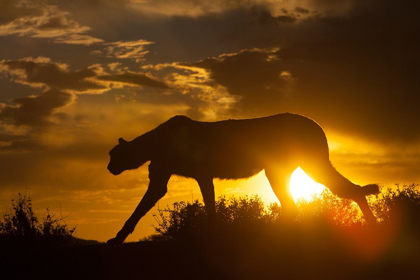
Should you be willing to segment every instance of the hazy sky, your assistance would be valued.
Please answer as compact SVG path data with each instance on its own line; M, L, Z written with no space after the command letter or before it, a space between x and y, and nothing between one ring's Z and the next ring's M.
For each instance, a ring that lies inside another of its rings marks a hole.
M285 1L263 0L235 1L211 0L50 0L0 0L0 211L10 209L10 199L19 193L29 192L38 211L49 207L59 213L60 205L69 225L77 225L79 237L104 240L114 234L137 204L147 188L147 167L114 177L106 169L109 151L121 136L130 140L177 114L183 114L198 120L213 121L231 118L246 118L269 115L286 111L306 115L317 121L325 130L329 139L332 161L339 171L357 184L378 183L386 185L420 182L420 35L417 1L408 0L354 0L342 1L320 0ZM201 198L198 187L190 180L175 178L170 181L168 195L160 203L161 208L174 201ZM218 182L216 194L265 194L256 185L266 179L260 176L249 182ZM139 225L131 241L152 232L153 216L149 215Z

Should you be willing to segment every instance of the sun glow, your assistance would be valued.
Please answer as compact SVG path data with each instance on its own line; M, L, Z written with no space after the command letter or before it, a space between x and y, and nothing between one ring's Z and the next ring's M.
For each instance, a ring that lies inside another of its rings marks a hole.
M313 198L314 195L319 194L324 190L325 186L314 181L299 167L292 173L290 180L290 190L295 201L302 199L309 201Z

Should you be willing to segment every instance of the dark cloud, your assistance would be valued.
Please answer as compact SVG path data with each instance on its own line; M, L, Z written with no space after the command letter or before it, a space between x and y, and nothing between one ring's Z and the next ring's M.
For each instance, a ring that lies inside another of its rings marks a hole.
M78 70L70 70L68 65L52 62L47 58L40 57L35 59L29 58L17 60L0 61L0 69L4 76L8 77L13 81L20 84L44 88L42 93L19 98L14 98L0 107L0 122L11 124L15 126L26 126L38 129L52 124L51 118L58 109L66 106L75 101L75 94L88 93L101 93L111 90L111 87L121 88L121 85L142 86L157 89L155 90L169 89L166 84L145 74L125 70L110 68L112 74L108 74L99 66L93 66ZM55 122L66 122L65 114L58 114ZM36 131L31 130L30 133L35 135ZM15 145L21 145L21 142L16 142Z
M289 97L290 88L293 84L293 79L285 66L277 59L276 49L255 49L253 50L245 50L238 53L212 58L208 58L194 64L195 67L201 67L210 71L210 77L217 83L227 88L230 94L242 97L236 106L240 110L253 114L265 112L270 113L278 112L286 109Z
M43 12L35 6L27 4L25 4L22 2L14 0L2 0L0 3L0 25L6 24L11 22L20 17L36 16L40 16ZM35 2L40 2L38 1L32 1Z
M53 17L49 18L46 20L41 24L37 27L41 30L61 29L65 29L69 26L67 26L67 21L64 17L60 17L56 16L57 17Z
M16 60L0 61L0 69L1 73L15 83L26 85L37 89L42 92L22 97L9 99L7 103L0 103L0 128L7 129L10 134L16 137L4 142L10 142L5 147L3 144L2 150L13 151L31 151L42 150L44 146L40 141L40 136L46 133L51 126L57 125L62 126L65 122L65 115L61 114L54 119L53 118L56 112L60 109L74 102L76 98L75 94L86 93L100 93L110 89L106 86L87 79L93 79L99 74L95 73L100 69L88 68L73 71L69 69L68 65L51 62L49 58L40 57L35 59L31 58Z
M125 73L121 73L110 75L102 75L97 77L98 80L118 83L130 85L144 86L149 87L163 89L167 89L168 87L166 84L153 78L151 78L142 73L126 72Z
M255 15L258 19L258 23L263 25L268 24L288 24L296 22L298 18L295 14L291 13L290 12L289 14L287 10L284 10L282 15L274 16L273 17L269 10L264 9L260 9L254 8L252 10Z
M317 21L306 23L317 27L317 32L302 39L290 46L279 51L278 55L280 59L298 81L294 90L299 105L295 108L321 119L327 125L344 132L353 133L371 140L385 142L394 141L414 143L420 139L420 127L414 124L420 120L420 111L416 109L420 103L418 92L420 88L416 67L420 62L418 51L420 44L417 34L420 30L420 24L406 14L411 13L402 2L395 6L393 1L377 2L372 6L356 8L345 17L320 17ZM399 9L404 9L404 13Z
M280 46L280 51L270 54L264 51L244 51L230 55L205 59L193 65L209 70L214 81L226 87L231 94L243 97L236 107L247 112L258 112L262 115L282 111L292 111L308 115L318 120L325 126L341 132L360 136L371 141L409 143L416 143L420 138L420 128L417 124L420 120L420 99L418 93L420 86L417 67L420 63L420 41L417 36L420 32L420 24L416 19L415 4L408 1L397 5L392 1L363 3L356 1L345 16L334 16L318 14L289 25L281 24L261 25L258 29L261 33L253 38L264 38L264 46ZM275 21L275 16L271 16L270 12L259 9L255 16L265 15L268 21ZM251 36L252 29L235 35L235 40Z
M21 98L13 100L13 105L7 106L1 109L0 114L0 121L8 122L10 121L15 125L42 126L49 123L49 118L56 109L64 106L71 102L73 98L72 94L52 89L44 92L37 96Z
M138 35L155 44L148 46L150 52L146 58L153 62L190 61L185 65L196 65L210 71L215 84L226 87L231 95L242 97L236 106L239 110L266 114L282 111L294 111L310 115L327 126L351 133L357 133L384 142L390 140L401 140L414 141L420 134L410 120L415 120L419 117L416 108L418 101L415 93L420 86L416 75L416 66L419 62L418 43L419 24L415 20L416 3L404 1L397 5L394 1L345 1L339 4L332 1L308 1L307 5L271 6L266 3L260 5L244 6L239 3L219 7L217 13L205 12L200 8L200 13L194 17L169 10L166 18L153 17L127 3L114 7L115 13L109 16L111 20L102 20L95 26L95 19L84 17L84 21L107 34L114 36L115 47L140 40ZM130 83L137 78L134 71L129 75L114 72L100 74L102 82ZM262 51L250 51L254 46L263 50L275 47L282 48L276 53L269 54ZM123 59L131 51L123 49L108 59ZM96 1L88 4L109 8L111 4L106 1ZM92 83L99 87L106 85L94 82L95 76L85 78L85 83ZM157 80L164 80L165 73L153 73ZM199 7L204 7L209 3L199 2ZM92 69L86 68L83 73L87 75ZM181 96L171 95L170 99L175 100ZM234 53L224 58L221 53ZM213 57L193 64L204 57ZM78 2L81 10L86 6ZM168 5L164 0L158 5ZM184 1L182 5L193 5ZM120 24L112 24L116 19ZM238 53L242 49L249 50ZM139 85L145 81L137 81Z
M16 77L15 81L33 86L42 85L52 88L58 88L63 90L67 90L80 92L100 90L105 90L106 87L88 80L86 79L94 77L97 75L94 68L87 68L80 70L70 71L67 65L55 63L46 58L39 58L37 59L24 59L12 61L1 61L0 63L8 73Z
M51 5L50 1L34 0L35 1L13 0L4 0L0 5L0 36L16 35L23 36L29 36L35 38L55 38L54 42L59 43L76 44L89 45L95 43L104 41L86 34L90 29L90 27L81 25L80 23L72 19L68 12L61 10L56 5Z
M295 10L296 13L306 14L310 12L309 10L301 7L296 7Z
M106 46L102 51L97 51L93 53L103 54L108 57L123 59L131 59L137 62L144 61L144 57L149 51L145 49L145 45L146 46L154 43L146 40L141 39L134 41L122 41L107 43L103 44Z

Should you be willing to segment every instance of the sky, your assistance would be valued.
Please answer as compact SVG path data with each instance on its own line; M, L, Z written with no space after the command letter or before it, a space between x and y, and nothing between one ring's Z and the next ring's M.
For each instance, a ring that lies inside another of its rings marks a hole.
M71 226L77 226L77 237L103 241L114 236L133 210L147 189L147 165L114 177L107 171L108 153L120 137L130 140L152 129L172 116L181 114L200 121L215 121L233 118L252 118L287 112L302 114L315 120L324 128L329 142L332 164L344 175L357 184L378 183L386 187L399 183L420 183L420 42L419 3L409 0L346 0L342 1L320 0L283 1L267 0L228 1L218 0L0 0L0 212L5 213L11 206L10 199L21 193L30 193L36 211L41 215L47 206ZM216 181L216 195L259 195L268 200L274 198L263 173L247 181ZM198 186L192 179L171 178L168 193L157 205L163 209L175 201L201 199ZM154 218L150 212L139 224L128 240L133 241L153 233Z

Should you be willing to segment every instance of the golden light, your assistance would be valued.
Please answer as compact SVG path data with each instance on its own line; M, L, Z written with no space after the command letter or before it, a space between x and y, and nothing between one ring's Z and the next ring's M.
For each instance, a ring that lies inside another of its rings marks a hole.
M310 201L314 195L319 194L324 190L325 186L314 181L299 167L292 173L290 180L290 190L295 201L300 199L304 199Z

